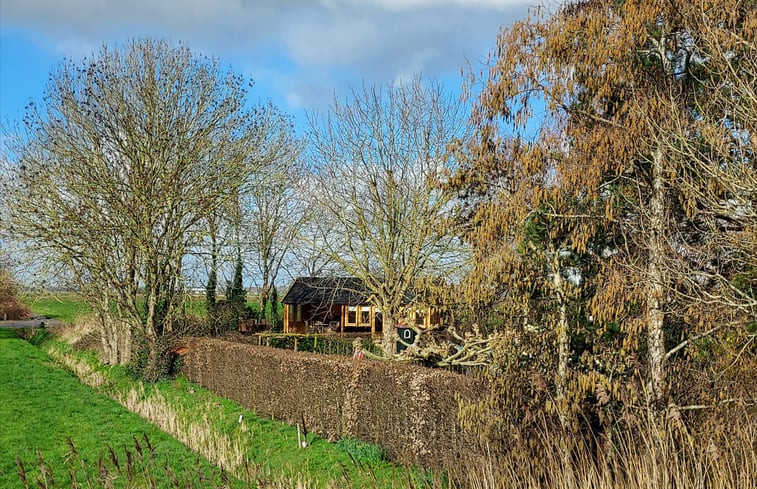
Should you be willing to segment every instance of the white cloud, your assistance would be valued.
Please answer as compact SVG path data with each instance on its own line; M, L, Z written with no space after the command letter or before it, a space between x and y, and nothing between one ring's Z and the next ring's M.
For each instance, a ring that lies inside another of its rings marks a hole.
M181 1L141 0L1 0L0 26L32 31L41 44L64 55L79 57L106 43L118 42L135 37L154 37L180 41L201 52L220 56L245 72L264 72L272 80L271 71L279 71L279 81L289 106L318 106L314 99L330 98L335 86L339 90L347 83L390 83L408 79L420 71L425 76L443 77L458 73L466 59L481 60L494 45L500 27L524 16L530 2L521 0L325 0L318 2L306 0L185 0ZM248 66L240 68L240 59Z
M387 10L396 11L402 11L431 8L438 8L452 6L457 6L503 10L515 6L521 6L528 3L521 0L322 0L323 4L332 9L336 8L340 5L356 5L360 6L371 5Z

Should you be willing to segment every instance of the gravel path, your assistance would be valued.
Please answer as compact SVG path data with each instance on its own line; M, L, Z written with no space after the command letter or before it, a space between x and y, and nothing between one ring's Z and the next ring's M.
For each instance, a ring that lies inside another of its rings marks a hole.
M39 316L28 320L5 320L7 321L0 320L0 328L11 328L15 329L20 328L31 328L56 326L62 324L62 322L54 319L50 319L44 316Z

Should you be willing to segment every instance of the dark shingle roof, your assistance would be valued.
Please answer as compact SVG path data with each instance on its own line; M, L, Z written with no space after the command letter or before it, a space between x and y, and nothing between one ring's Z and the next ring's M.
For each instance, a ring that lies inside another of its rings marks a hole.
M337 304L354 305L367 304L372 293L361 280L354 277L299 277L292 284L282 299L282 303L289 304Z

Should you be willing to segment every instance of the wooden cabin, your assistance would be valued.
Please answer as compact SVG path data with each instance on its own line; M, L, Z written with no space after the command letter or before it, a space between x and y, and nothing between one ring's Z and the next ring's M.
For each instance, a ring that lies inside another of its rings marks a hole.
M291 285L282 299L284 307L284 333L369 333L374 336L383 332L382 314L380 308L372 304L372 294L360 279L352 277L299 277ZM439 323L439 316L429 307L413 305L405 316L412 316L417 326L426 328Z

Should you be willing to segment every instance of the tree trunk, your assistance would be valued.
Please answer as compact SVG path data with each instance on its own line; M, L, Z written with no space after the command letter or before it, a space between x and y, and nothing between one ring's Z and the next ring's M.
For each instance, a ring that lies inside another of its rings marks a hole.
M126 322L120 319L119 320L119 358L118 360L120 365L126 365L131 361L132 349L132 331Z
M268 319L267 311L268 297L268 292L262 289L261 293L260 302L261 306L260 315L261 319Z
M103 351L103 362L110 365L126 365L131 359L131 329L124 322L119 314L111 314L111 301L106 298L96 303L97 318L101 344Z
M220 334L217 317L217 290L218 284L217 280L218 262L217 225L214 216L208 220L209 227L211 263L205 292L205 306L207 316L211 330L218 334Z
M159 339L156 309L158 299L156 291L147 289L148 296L146 298L146 317L144 325L144 331L147 349L147 355L146 362L144 367L143 376L147 381L156 381L161 377L161 372L159 362Z
M112 329L109 324L108 320L101 313L98 318L101 344L103 351L103 362L110 365L118 365L117 344Z
M664 400L666 391L665 359L664 320L665 290L664 249L665 215L665 197L663 159L662 149L657 149L653 155L652 174L652 194L650 202L650 215L649 223L650 231L649 242L648 283L646 292L649 375L649 390L653 404L659 407Z
M566 430L568 426L567 385L569 346L569 342L567 308L565 289L565 284L561 274L561 266L559 258L559 251L554 251L553 267L553 286L558 302L558 317L555 329L558 349L558 359L556 385L556 398L558 414L562 428Z
M391 355L397 352L396 346L399 338L396 327L396 322L393 315L384 315L382 325L383 330L381 346L386 355Z

